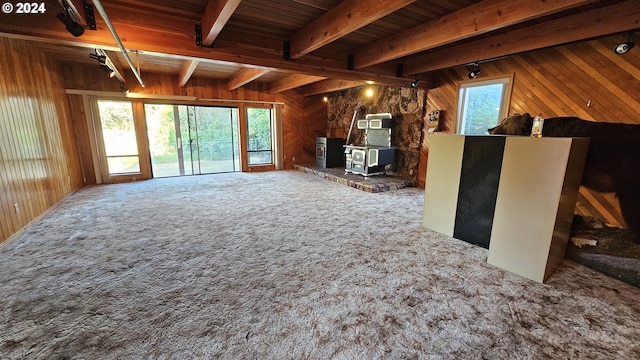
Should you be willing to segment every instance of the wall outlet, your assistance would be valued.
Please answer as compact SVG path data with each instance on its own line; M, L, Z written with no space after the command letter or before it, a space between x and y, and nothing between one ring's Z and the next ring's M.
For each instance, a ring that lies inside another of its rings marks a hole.
M14 209L16 214L19 214L20 212L19 204L17 203L14 204Z

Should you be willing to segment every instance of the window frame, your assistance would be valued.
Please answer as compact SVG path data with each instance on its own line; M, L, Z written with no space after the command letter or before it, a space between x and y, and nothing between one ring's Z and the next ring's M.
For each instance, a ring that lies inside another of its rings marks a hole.
M466 96L462 95L462 91L470 88L498 84L505 84L502 92L502 96L500 104L500 109L498 117L498 122L508 116L510 109L511 98L514 78L513 72L512 74L496 76L487 78L468 80L460 81L458 84L457 94L456 115L456 121L454 129L456 134L471 135L473 134L464 134L461 132L462 122L462 118L464 114L463 108Z
M98 112L98 116L100 119L102 138L103 152L107 162L107 170L110 177L115 176L137 174L141 174L140 163L140 158L136 135L137 131L135 121L134 107L133 102L125 100L99 99L97 100ZM135 147L136 153L113 155L108 154L107 143L105 137L105 120L102 116L100 104L105 102L129 104L131 112L131 124L134 138L137 142ZM133 157L137 158L137 170L131 171L125 171L117 172L112 170L109 165L109 160L112 158L125 158L127 157Z
M146 125L144 122L144 111L142 102L138 99L132 99L124 97L110 96L88 96L87 98L90 109L92 115L87 120L92 133L92 155L96 177L96 183L116 183L150 179L151 177L151 164L145 160L149 158L148 144L146 134ZM110 173L107 161L106 152L102 130L102 122L98 102L101 101L128 102L132 105L134 126L138 152L138 157L140 170L138 172L116 173Z
M275 113L275 109L273 105L269 106L254 104L247 104L244 108L244 112L245 120L244 118L245 128L245 138L246 144L244 149L247 167L247 169L252 168L261 168L259 167L274 169L276 161L276 144L277 138L276 134ZM250 142L249 135L249 109L264 109L269 110L269 120L270 142L270 149L268 150L260 149L262 150L250 150L249 147ZM268 151L271 153L271 162L259 163L253 164L249 163L250 153L261 152L265 152Z

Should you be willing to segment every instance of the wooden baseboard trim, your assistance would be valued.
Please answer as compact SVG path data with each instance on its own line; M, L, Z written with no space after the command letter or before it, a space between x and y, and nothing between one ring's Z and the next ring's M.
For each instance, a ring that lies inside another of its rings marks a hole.
M30 221L24 226L17 231L4 241L0 243L0 254L12 243L20 236L26 231L33 226L36 222L40 220L45 216L49 214L52 210L56 208L71 195L75 193L85 185L83 184L78 187L70 192L40 214Z

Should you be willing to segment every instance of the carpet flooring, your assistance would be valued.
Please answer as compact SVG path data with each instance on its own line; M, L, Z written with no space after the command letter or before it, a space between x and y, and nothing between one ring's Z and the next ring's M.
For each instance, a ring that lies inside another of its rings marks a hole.
M488 250L421 228L424 190L413 188L371 194L293 170L262 173L240 173L160 179L134 183L83 187L26 229L0 253L0 359L570 359L640 359L640 290L568 260L543 285L485 263Z

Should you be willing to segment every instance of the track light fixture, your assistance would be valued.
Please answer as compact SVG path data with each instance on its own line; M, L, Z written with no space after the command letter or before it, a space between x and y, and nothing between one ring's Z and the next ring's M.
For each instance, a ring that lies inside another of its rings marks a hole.
M411 82L410 86L412 87L410 88L414 88L417 87L420 82L420 80L419 79L415 79L415 80Z
M473 66L473 68L470 72L469 70L468 77L469 79L473 79L477 78L480 73L479 65L478 63L474 63Z
M631 38L633 34L634 33L630 33L627 41L619 44L614 48L614 52L619 55L625 54L635 46L635 43L631 42Z
M75 37L81 36L84 32L84 28L71 17L69 13L69 6L66 0L62 0L62 4L64 7L65 11L64 13L60 13L56 16L61 22L65 24L66 30L70 33Z
M89 57L94 60L98 61L100 68L106 72L109 76L109 77L113 77L115 76L115 72L113 68L108 64L107 63L107 59L106 55L99 53L99 50L96 50L96 53L89 54Z
M109 66L105 65L100 65L100 68L106 72L109 76L109 77L113 77L115 74L115 73Z
M106 56L104 55L100 55L96 53L97 54L89 54L89 56L90 58L98 61L100 65L106 65Z
M79 37L80 36L84 33L84 29L81 25L76 22L69 16L68 12L64 13L59 13L57 16L58 19L65 24L66 28L66 30L70 33L75 37Z

